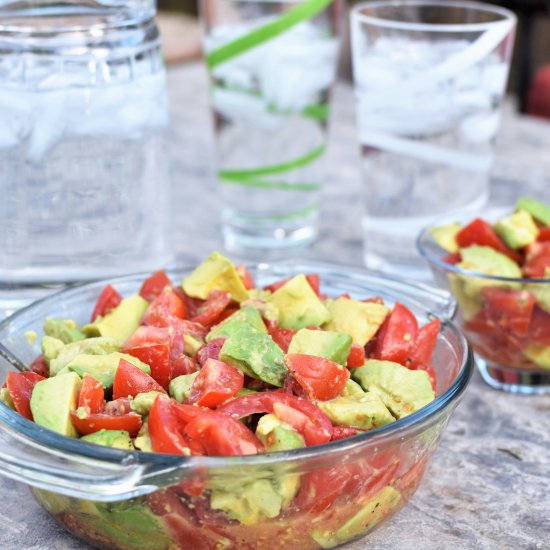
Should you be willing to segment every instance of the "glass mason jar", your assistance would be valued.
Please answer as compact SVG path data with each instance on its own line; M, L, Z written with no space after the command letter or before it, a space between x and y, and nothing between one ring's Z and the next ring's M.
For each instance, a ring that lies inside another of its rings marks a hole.
M0 309L7 311L25 302L46 284L63 283L158 268L170 260L170 186L164 142L168 123L168 113L164 70L158 30L154 22L155 0L74 0L61 3L38 1L0 1Z

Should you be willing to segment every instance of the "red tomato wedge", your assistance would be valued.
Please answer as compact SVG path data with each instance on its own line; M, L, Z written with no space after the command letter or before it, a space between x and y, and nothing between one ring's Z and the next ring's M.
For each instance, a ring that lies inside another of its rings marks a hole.
M520 265L522 259L521 254L509 248L501 239L490 224L480 218L476 218L457 233L456 240L459 247L464 248L474 245L487 246L495 250L504 254Z
M333 433L331 441L334 441L354 436L366 431L358 428L343 426L333 426Z
M410 310L400 303L396 303L392 311L379 329L371 356L377 359L391 361L404 364L410 356L411 352L411 347L416 337L418 330L418 324L415 316Z
M455 252L447 255L441 260L444 262L451 265L455 265L461 262L462 258L459 252Z
M353 343L351 347L348 355L346 364L348 368L357 368L363 366L365 362L366 357L365 355L365 351L364 347L359 344Z
M302 354L287 354L285 357L285 363L289 371L303 388L311 399L324 401L332 399L340 395L350 377L348 369L339 364L328 359L310 355Z
M6 384L9 394L18 413L29 420L33 420L30 404L31 395L35 385L40 381L45 379L44 377L34 372L9 372L7 376Z
M149 302L151 302L161 294L166 287L172 287L172 283L164 271L158 271L145 280L140 288L139 295Z
M255 289L256 287L255 283L251 275L244 264L240 264L236 266L237 272L241 278L246 289L248 290Z
M91 414L100 413L105 408L104 390L101 383L91 376L85 375L82 380L81 386L78 399L78 408L83 407L87 408Z
M164 388L155 380L150 376L134 365L121 358L115 374L113 386L113 399L116 399L130 396L134 397L138 394L153 391L165 392Z
M152 325L158 327L169 327L172 323L172 319L184 319L186 315L185 306L183 302L173 289L169 288L165 288L149 305L142 318L142 324L147 325Z
M44 377L49 377L49 366L46 361L42 354L33 360L29 366L29 370Z
M288 353L288 348L292 339L297 332L297 329L291 329L275 327L269 330L269 333L275 343L281 348L284 353Z
M258 413L274 413L274 403L286 405L305 415L308 420L307 424L297 428L303 435L307 445L317 445L330 441L333 429L330 419L311 401L278 391L265 391L256 394L238 397L220 406L217 411L237 419Z
M550 227L539 228L539 233L537 237L537 241L542 242L550 241Z
M126 353L130 348L146 346L153 344L167 344L171 343L171 329L166 327L146 326L141 326L125 341L123 351Z
M441 321L436 319L428 323L419 329L410 351L410 355L405 365L413 369L424 368L430 367L433 355L437 342L441 327Z
M104 287L104 288L99 296L92 313L90 321L93 323L98 316L102 317L110 312L120 304L122 300L122 296L109 284Z
M536 301L533 295L527 290L513 290L504 288L492 287L484 287L482 291L483 306L487 319L499 325L499 327L511 333L520 338L525 337L528 333L534 308Z
M123 430L129 432L131 437L135 437L139 431L142 425L142 419L140 415L134 412L118 415L113 415L105 413L90 414L85 417L81 418L76 411L71 411L71 421L78 432L82 435L94 433L102 429L111 430Z
M193 382L189 396L189 402L202 406L213 408L234 396L242 389L244 382L244 374L236 368L216 359L208 359L204 364Z
M227 338L216 338L205 344L198 350L197 355L197 359L199 364L203 365L209 359L218 359L220 351L226 339Z
M209 326L217 323L219 318L227 307L231 302L231 295L229 292L218 290L213 290L209 292L207 300L197 310L191 320L193 322L198 323L204 326Z
M148 428L152 446L155 452L172 454L187 455L192 455L188 440L181 432L183 428L183 424L175 413L173 407L176 402L165 397L159 396L155 400L149 414L148 423Z
M545 346L550 346L550 314L546 312L536 305L532 315L528 338L538 344Z
M186 425L184 430L191 440L200 442L206 451L206 455L215 456L248 455L260 453L265 449L253 432L237 420L223 414L213 412L209 414L199 414Z
M543 242L535 242L527 248L525 265L523 267L523 272L526 277L535 278L546 278L546 270L550 268L550 241Z
M164 389L168 389L168 386L171 379L171 374L172 368L170 356L170 345L167 343L159 343L130 348L124 352L137 358L151 367L151 377L161 385Z

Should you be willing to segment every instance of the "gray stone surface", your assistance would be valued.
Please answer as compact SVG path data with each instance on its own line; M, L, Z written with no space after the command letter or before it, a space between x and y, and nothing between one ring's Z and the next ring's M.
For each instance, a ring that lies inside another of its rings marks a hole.
M451 421L429 466L423 482L409 504L390 521L365 539L345 546L350 550L439 550L443 549L502 550L547 550L550 546L550 397L529 397L504 394L486 387L477 372ZM171 146L175 164L178 263L190 265L199 260L205 251L220 246L216 231L215 190L211 126L207 106L206 78L200 64L172 69L169 76L174 125ZM359 194L361 190L353 115L352 93L348 86L341 85L336 89L329 163L329 183L326 187L320 239L309 254L313 258L362 265ZM493 184L494 200L503 200L527 182L534 187L550 186L550 124L524 118L520 119L508 113L499 138ZM0 477L0 550L82 550L90 547L66 534L35 502L26 487Z

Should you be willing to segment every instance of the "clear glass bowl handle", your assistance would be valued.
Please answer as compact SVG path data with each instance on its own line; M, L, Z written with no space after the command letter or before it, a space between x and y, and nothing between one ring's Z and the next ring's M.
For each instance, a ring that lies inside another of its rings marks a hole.
M0 474L31 486L73 497L108 502L130 498L149 493L157 489L155 485L140 485L145 466L135 462L131 454L118 463L95 460L95 459L62 452L35 442L13 429L3 421L2 416L10 413L1 403L0 418Z

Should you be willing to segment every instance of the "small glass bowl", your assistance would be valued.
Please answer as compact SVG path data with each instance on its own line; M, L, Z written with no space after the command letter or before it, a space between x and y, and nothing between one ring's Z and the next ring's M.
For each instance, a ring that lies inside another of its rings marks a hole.
M422 322L438 316L443 322L432 363L437 378L436 399L415 413L375 430L324 445L291 451L249 456L218 457L184 456L125 451L99 446L53 433L22 417L0 402L0 473L30 485L38 502L70 532L98 547L123 550L229 549L284 547L291 550L313 550L336 546L363 536L387 520L408 501L420 483L428 461L469 380L473 367L473 357L465 338L449 319L456 306L448 293L379 276L346 267L315 263L285 263L252 267L251 272L260 286L300 273L319 273L322 291L334 297L348 291L352 297L382 296L389 305L398 301L410 307ZM73 287L29 306L0 323L0 342L23 361L31 361L38 353L43 321L47 316L72 318L85 323L102 288L108 281L124 296L138 291L144 275L137 275ZM265 487L285 486L289 497L277 515L271 509L247 522L236 521L211 506L213 491L239 497L251 489L260 501ZM0 355L0 382L12 367ZM37 331L39 338L32 346L25 336L26 331ZM290 498L298 485L304 499ZM183 272L169 274L174 282L181 280Z
M545 311L536 297L546 289L550 297L550 279L512 278L487 275L463 269L443 261L450 253L437 244L432 235L433 228L451 222L462 221L464 225L471 221L471 217L463 220L446 218L424 228L417 239L418 251L428 263L437 286L452 293L458 305L455 320L465 334L475 353L477 367L485 382L494 388L514 393L533 394L550 393L550 312ZM516 298L536 301L528 327L524 319L519 323L506 303L507 298ZM483 288L502 289L500 301L483 299ZM504 211L500 209L482 217L490 221L504 215ZM548 367L540 366L547 361Z

